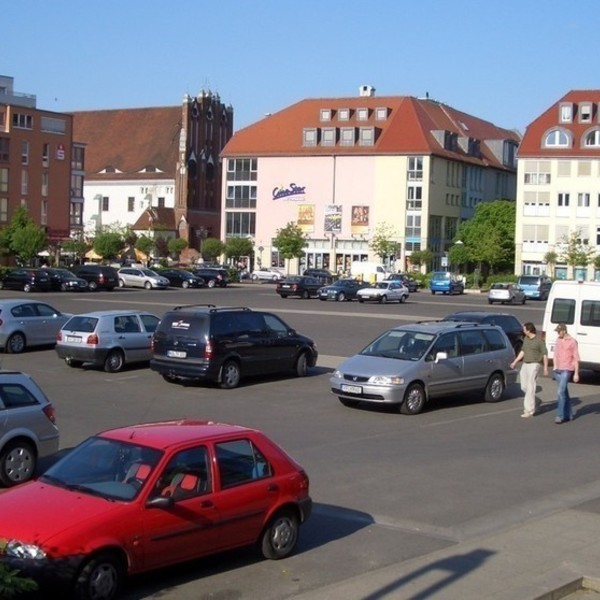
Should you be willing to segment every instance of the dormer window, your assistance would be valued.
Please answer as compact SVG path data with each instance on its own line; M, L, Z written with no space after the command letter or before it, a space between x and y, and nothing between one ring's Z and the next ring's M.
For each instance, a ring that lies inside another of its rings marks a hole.
M559 122L564 123L571 123L573 119L573 103L561 103L559 107Z
M367 121L369 117L369 112L368 108L358 108L357 111L357 120L360 121Z
M581 123L588 123L592 121L592 108L593 106L591 102L579 103L578 114L580 124Z
M355 146L356 133L354 127L342 127L340 130L340 146Z
M565 131L561 129L554 129L547 133L543 143L544 147L570 147L570 135Z
M332 117L332 113L331 109L321 109L320 112L320 121L325 122L330 122Z
M321 146L335 146L336 142L336 128L323 128L321 131Z
M350 109L346 108L340 108L338 111L338 120L341 121L349 121L350 117Z
M318 130L315 128L305 128L303 131L303 146L308 147L313 147L317 145L318 139Z
M600 147L600 129L595 129L585 134L584 139L584 147Z
M388 108L386 107L377 107L375 111L375 116L376 120L381 121L387 120L388 116Z
M361 127L359 134L359 145L364 146L373 146L375 141L375 131L374 127Z

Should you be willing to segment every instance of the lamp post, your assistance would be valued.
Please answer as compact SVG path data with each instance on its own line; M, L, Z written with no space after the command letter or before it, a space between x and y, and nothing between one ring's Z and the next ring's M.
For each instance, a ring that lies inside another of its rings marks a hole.
M96 222L96 230L100 230L102 226L102 214L103 202L103 198L102 194L97 194L94 196L94 200L98 203L98 212Z

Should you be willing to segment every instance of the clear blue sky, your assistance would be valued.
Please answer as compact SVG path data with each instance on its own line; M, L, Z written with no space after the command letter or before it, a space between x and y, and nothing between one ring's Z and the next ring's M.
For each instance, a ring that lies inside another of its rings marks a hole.
M203 88L218 93L222 101L233 106L236 131L303 98L356 96L361 83L375 86L377 95L425 95L507 128L523 129L536 117L571 89L597 89L600 85L597 66L599 17L597 0L471 0L125 0L48 0L26 3L16 0L1 0L0 74L15 78L15 91L37 95L38 109L65 111L179 105L184 94L196 95Z

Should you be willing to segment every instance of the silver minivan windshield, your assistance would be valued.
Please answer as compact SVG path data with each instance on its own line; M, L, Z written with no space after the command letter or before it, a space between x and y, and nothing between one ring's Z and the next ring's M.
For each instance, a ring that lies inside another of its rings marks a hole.
M416 361L422 358L425 353L430 346L435 336L430 334L420 332L397 330L390 330L375 340L360 352L361 355Z

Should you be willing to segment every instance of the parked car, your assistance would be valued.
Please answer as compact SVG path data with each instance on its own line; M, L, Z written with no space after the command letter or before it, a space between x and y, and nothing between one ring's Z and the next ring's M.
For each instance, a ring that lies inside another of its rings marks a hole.
M303 271L303 275L316 278L322 285L328 285L335 281L336 277L333 273L326 269L318 268L308 268Z
M38 291L48 291L52 288L49 274L43 269L16 268L6 273L0 281L0 289L5 289L20 290L25 292Z
M144 268L123 267L118 270L119 287L138 287L148 289L167 289L170 284L169 279L150 269Z
M310 516L312 507L308 474L285 451L259 431L239 426L207 421L179 420L128 426L103 432L86 440L49 468L39 479L0 494L0 512L2 516L2 536L8 542L0 556L3 565L37 581L44 592L51 592L53 597L115 599L126 577L236 548L255 544L265 559L283 559L292 553L298 541L300 527Z
M226 287L229 282L229 275L227 270L222 268L203 267L193 270L194 275L201 277L205 280L207 287L211 288L218 287Z
M319 280L314 277L295 275L289 276L277 283L276 292L281 298L294 297L298 297L305 299L318 297L318 291L323 285Z
M90 291L102 290L113 291L119 284L119 279L117 271L114 267L93 264L95 265L83 265L72 268L75 275L87 281Z
M417 281L414 278L407 274L401 273L393 273L388 276L385 280L392 281L398 281L402 283L409 291L409 293L413 293L418 291L419 285Z
M480 323L499 326L505 332L515 351L515 356L521 350L523 339L523 326L520 320L514 315L507 313L501 313L489 311L460 311L448 315L444 317L443 321L465 322Z
M430 283L430 290L434 296L437 292L452 295L457 294L464 294L464 282L462 278L446 271L433 272Z
M263 268L261 269L256 269L252 272L251 277L252 280L256 281L260 280L276 282L285 278L285 274L281 271L277 269L273 268Z
M61 268L50 267L44 269L50 276L51 287L53 290L68 291L88 291L88 283L85 279L78 277L72 272L65 268Z
M523 290L526 297L530 299L547 300L552 286L552 281L549 276L541 275L522 275L518 278L517 283Z
M480 324L437 321L402 325L389 330L379 336L356 355L344 361L334 372L330 380L332 393L346 406L354 406L361 402L393 405L398 407L401 413L414 415L421 412L431 399L471 392L481 392L485 401L494 402L501 400L506 387L516 382L517 372L509 366L514 357L514 351L505 333L497 326Z
M277 316L268 312L252 310L248 308L220 308L210 304L177 307L164 315L154 334L152 343L153 353L150 368L159 373L169 382L189 379L216 382L223 388L236 388L243 377L291 371L300 377L307 375L307 369L316 365L318 354L314 342L309 338L298 333Z
M55 409L42 390L28 374L16 371L2 370L0 374L0 482L7 487L26 482L34 476L38 460L52 455L59 450L59 432L55 422Z
M55 348L57 355L72 367L80 367L86 363L103 367L106 372L116 372L122 370L126 364L150 361L151 355L151 337L159 322L159 318L153 314L137 310L106 310L74 315L66 322L57 334Z
M354 279L340 279L327 286L321 287L318 291L318 298L323 301L329 300L344 301L350 301L356 299L358 291L368 286L370 284Z
M197 288L204 287L206 282L203 278L195 275L190 271L182 269L166 269L159 271L161 275L169 280L169 285L174 287L189 288Z
M409 293L408 288L398 281L381 281L372 284L368 287L360 289L357 293L357 298L360 303L367 301L375 301L380 303L395 302L403 303L408 299Z
M525 304L526 298L524 291L518 284L510 283L496 283L491 286L488 295L488 303L493 304L497 302L504 304L508 303L513 304Z
M63 313L46 303L28 299L18 299L0 300L0 347L7 353L20 353L31 347L55 344L57 333L65 322L70 318L71 314Z

